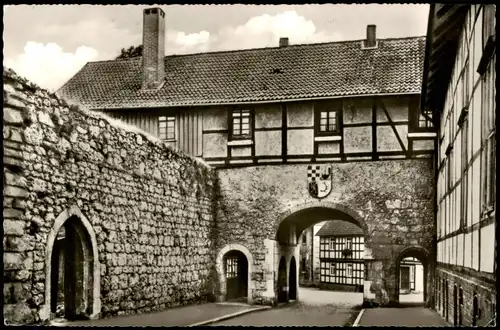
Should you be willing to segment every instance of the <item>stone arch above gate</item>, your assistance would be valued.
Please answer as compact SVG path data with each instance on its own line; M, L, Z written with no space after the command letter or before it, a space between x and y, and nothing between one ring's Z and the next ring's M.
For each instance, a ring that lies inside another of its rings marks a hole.
M55 241L58 233L61 228L67 220L73 217L77 217L86 230L90 239L90 243L93 255L93 261L92 270L93 276L92 313L90 317L93 319L98 317L101 311L100 288L100 267L96 235L91 224L76 205L74 205L64 211L56 218L48 236L46 245L45 256L45 303L40 312L40 317L42 320L46 320L50 319L51 301L51 282L52 264L51 259Z
M229 244L220 249L217 255L216 260L216 269L218 277L220 291L225 298L226 292L226 279L224 267L224 257L228 252L233 251L239 251L243 253L247 259L248 265L248 277L247 296L247 300L250 305L253 301L252 296L252 282L251 278L253 263L253 257L251 252L244 246L240 244L235 243Z
M358 225L363 231L366 237L368 234L368 227L365 221L359 214L359 213L346 206L347 205L326 201L311 201L299 204L292 207L288 210L279 215L275 223L275 233L277 233L281 224L286 220L293 216L303 212L314 212L320 210L332 212L337 212L340 214L342 213L346 215ZM318 222L326 220L334 220L332 219L325 219L327 218L317 221Z
M420 246L411 246L403 248L398 254L394 261L395 277L395 291L393 299L399 303L399 297L400 289L399 285L400 279L400 264L403 259L407 257L414 257L418 259L422 264L424 269L423 280L424 298L424 302L427 307L431 306L432 302L430 299L432 295L431 294L434 290L433 270L433 266L430 258L431 256L428 250Z

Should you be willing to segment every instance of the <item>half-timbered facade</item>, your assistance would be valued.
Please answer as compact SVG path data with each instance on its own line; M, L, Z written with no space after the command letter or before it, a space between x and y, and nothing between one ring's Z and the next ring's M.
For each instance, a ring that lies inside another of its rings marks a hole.
M358 291L362 290L364 279L364 239L362 229L348 222L336 220L332 220L325 223L316 235L320 237L320 288L338 290L349 290Z
M496 200L495 178L496 164L495 114L496 110L496 80L495 5L431 5L430 11L422 101L422 110L433 113L438 130L437 187L437 211L436 215L437 259L435 298L435 309L452 324L474 326L496 324L496 222L495 218Z
M92 109L104 112L142 129L187 153L205 159L208 163L218 167L270 164L414 158L430 156L434 148L432 113L419 113L420 80L425 39L421 37L393 39L376 39L375 26L368 26L366 40L299 45L289 45L286 37L281 40L280 47L196 54L164 56L164 51L159 55L165 66L158 66L157 52L149 53L148 48L144 48L144 62L137 58L89 63L57 92L66 98L77 101ZM144 40L149 40L151 15L161 22L165 19L159 8L156 14L144 12ZM152 62L153 68L164 70L162 83L146 82L150 77L140 72L151 67Z

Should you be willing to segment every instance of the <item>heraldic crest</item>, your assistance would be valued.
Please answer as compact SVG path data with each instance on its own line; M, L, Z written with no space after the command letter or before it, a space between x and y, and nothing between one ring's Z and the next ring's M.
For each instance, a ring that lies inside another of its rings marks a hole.
M332 186L332 171L330 165L309 165L307 174L308 180L308 189L311 196L320 199L325 197L331 192Z

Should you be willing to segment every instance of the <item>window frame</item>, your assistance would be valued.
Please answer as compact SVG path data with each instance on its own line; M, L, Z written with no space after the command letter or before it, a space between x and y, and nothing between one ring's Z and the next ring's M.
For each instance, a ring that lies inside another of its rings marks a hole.
M434 113L429 109L420 109L419 102L418 98L410 98L409 105L408 109L409 109L409 133L432 132L436 132L436 129L434 121ZM425 122L430 124L430 126L420 127L421 117L425 118Z
M253 140L254 132L254 109L250 107L235 107L228 110L229 137L229 141L240 140ZM242 120L243 116L243 111L248 111L248 119L249 117L248 123L249 127L248 130L248 134L234 134L234 130L235 126L234 123L235 119L238 119L234 116L237 112L241 115L239 116L240 122L240 133L241 133L243 122Z
M172 141L176 141L176 133L177 117L174 115L160 115L162 116L158 116L158 137L160 140L169 142ZM173 122L172 130L173 136L172 138L169 138L169 122ZM165 135L166 136L162 137L161 130L161 124L165 123Z
M314 107L314 132L315 136L341 136L343 128L343 118L342 120L343 113L342 111L343 107L341 99L338 101L332 102L316 103ZM326 113L327 129L330 125L330 118L329 116L331 112L335 113L336 120L335 124L337 129L333 131L321 131L321 119L326 119L322 117L322 113Z

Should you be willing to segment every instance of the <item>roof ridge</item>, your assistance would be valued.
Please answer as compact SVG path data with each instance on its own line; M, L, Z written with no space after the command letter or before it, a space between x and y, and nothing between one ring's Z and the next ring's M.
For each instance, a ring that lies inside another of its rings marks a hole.
M221 50L212 51L206 52L202 52L182 54L176 54L166 55L165 58L180 57L195 56L207 54L218 54L229 53L246 52L267 50L276 49L283 49L292 48L313 46L334 44L353 43L361 42L366 39L357 39L353 40L333 41L312 43L290 44L285 47L269 47L249 48L243 49ZM404 37L382 38L376 39L379 41L386 41L416 39L424 39L427 37L424 35L422 36L410 36ZM100 63L107 62L128 61L132 61L143 57L141 56L130 58L117 58L109 60L91 61L86 63Z

